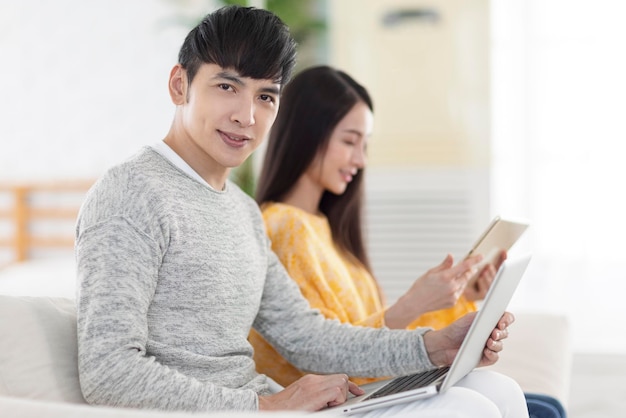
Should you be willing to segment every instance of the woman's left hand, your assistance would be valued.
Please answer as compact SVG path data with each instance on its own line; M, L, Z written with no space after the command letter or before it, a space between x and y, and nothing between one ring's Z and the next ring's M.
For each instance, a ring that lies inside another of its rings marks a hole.
M500 267L507 257L507 253L504 249L498 255L494 263L488 263L477 273L477 277L473 280L470 281L466 287L463 294L468 301L476 301L484 299Z

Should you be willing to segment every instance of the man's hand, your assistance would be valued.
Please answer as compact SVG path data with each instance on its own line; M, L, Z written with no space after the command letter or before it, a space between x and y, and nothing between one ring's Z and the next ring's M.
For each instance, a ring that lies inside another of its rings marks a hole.
M481 360L477 366L487 366L496 363L499 358L499 354L503 349L503 340L507 338L509 334L508 328L515 320L513 313L505 312L492 332L490 337L487 341Z
M316 375L310 374L304 376L293 383L277 394L266 396L259 396L259 410L293 410L316 411L328 407L339 405L346 401L349 393L356 395L361 395L365 392L353 382L349 381L348 376L344 374L326 375Z
M446 366L452 363L461 345L470 326L476 315L476 312L465 315L447 327L437 331L430 331L424 334L424 342L430 359L432 363L438 366ZM513 314L505 312L494 329L486 342L482 358L477 366L485 366L493 364L499 359L499 353L503 348L502 340L508 337L508 328L515 320Z

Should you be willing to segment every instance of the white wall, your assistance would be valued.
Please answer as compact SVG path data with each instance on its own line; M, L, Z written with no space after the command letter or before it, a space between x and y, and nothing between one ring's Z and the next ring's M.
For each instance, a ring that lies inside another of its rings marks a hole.
M350 73L369 90L374 102L375 116L374 131L368 146L367 197L367 232L373 270L390 304L407 290L415 279L439 263L449 252L457 258L464 257L492 218L489 205L490 118L491 113L489 59L489 0L342 0L329 2L329 54L332 64Z
M170 68L175 65L178 49L190 27L177 18L188 16L201 17L208 9L209 1L133 0L82 1L78 0L3 0L0 4L0 130L2 145L0 152L0 181L49 178L58 179L96 177L108 167L134 152L141 146L162 139L169 126L174 111L167 92L167 81Z
M331 64L345 70L368 88L374 101L375 123L372 138L368 145L369 166L403 167L446 166L456 169L460 167L482 168L488 166L490 141L489 12L489 2L485 0L391 0L383 1L343 0L328 2L329 22L329 53Z

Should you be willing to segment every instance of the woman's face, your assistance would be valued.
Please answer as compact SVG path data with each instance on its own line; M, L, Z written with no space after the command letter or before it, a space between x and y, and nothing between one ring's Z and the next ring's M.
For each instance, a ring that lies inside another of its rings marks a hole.
M373 126L373 114L365 103L359 101L336 126L331 135L326 152L320 151L305 174L322 189L337 195L343 194L355 174L366 166L366 150L367 140L371 134Z

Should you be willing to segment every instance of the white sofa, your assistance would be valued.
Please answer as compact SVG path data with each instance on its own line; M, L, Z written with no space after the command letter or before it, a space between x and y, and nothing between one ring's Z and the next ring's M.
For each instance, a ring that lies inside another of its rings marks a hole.
M244 417L266 415L261 413L191 414L97 407L86 405L80 392L77 369L76 326L75 306L73 300L64 297L24 296L0 295L0 417L43 417L62 418L81 417L96 418L101 417L172 418L196 416L221 416ZM500 362L492 367L517 379L525 391L549 394L558 398L566 405L569 386L569 374L571 358L567 323L563 317L543 314L521 314L511 329L511 334ZM271 416L299 416L305 413L285 412Z

